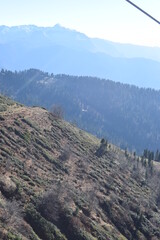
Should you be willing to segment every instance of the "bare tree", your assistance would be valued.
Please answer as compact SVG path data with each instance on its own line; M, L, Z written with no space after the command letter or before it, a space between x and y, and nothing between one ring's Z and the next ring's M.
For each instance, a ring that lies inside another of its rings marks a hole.
M49 190L44 194L43 194L39 200L39 209L43 216L45 216L48 220L53 222L54 223L58 221L59 221L60 216L66 209L71 203L72 206L73 200L73 195L72 191L67 183L63 182L63 183L55 181L51 190Z
M50 110L50 112L52 115L54 117L58 119L62 119L64 115L64 112L62 106L58 105L53 105Z

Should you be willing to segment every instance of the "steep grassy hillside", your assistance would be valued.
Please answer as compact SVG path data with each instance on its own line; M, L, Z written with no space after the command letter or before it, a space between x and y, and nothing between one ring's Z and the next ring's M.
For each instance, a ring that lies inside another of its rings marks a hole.
M138 240L149 239L156 240L160 239L160 208L159 165L148 164L146 159L140 159L125 152L112 145L98 139L66 122L61 119L57 118L42 108L37 107L29 108L11 101L1 96L0 101L0 220L0 239L25 240L29 239L34 240L97 240L124 240L129 239Z

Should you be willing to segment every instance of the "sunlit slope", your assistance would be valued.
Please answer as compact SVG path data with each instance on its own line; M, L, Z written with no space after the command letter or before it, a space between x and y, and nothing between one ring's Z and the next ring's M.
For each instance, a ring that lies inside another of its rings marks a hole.
M150 167L147 160L143 162L138 158L129 154L108 143L100 142L100 140L68 123L52 115L44 109L38 107L28 108L1 97L0 102L0 205L0 239L35 239L50 240L54 239L65 240L94 240L98 239L107 240L119 240L132 239L136 240L145 239L160 239L160 234L159 225L160 217L159 182L159 174L154 166Z

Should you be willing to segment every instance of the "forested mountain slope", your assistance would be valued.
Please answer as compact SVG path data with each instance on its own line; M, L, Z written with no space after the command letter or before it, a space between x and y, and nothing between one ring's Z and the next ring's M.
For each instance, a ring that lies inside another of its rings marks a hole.
M0 71L0 91L13 98L21 102L30 106L35 105L42 106L49 109L55 104L61 105L64 110L66 119L77 124L81 128L101 137L105 137L123 148L128 148L132 150L135 150L140 153L146 148L157 151L156 150L160 148L160 126L159 122L160 116L160 92L150 89L144 89L133 86L116 83L112 81L89 77L80 77L64 75L56 75L45 73L38 70L33 69L20 72Z
M99 240L143 240L152 239L156 240L160 239L160 231L159 227L160 217L160 208L159 163L149 163L147 159L141 159L121 150L114 146L98 139L79 129L41 108L40 107L28 108L1 96L0 101L0 208L0 239L49 240Z

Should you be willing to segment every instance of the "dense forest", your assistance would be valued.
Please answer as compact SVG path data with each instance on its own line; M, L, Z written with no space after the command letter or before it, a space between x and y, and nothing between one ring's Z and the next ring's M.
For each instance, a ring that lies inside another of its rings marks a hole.
M152 89L148 89L140 88L126 84L116 83L110 80L101 79L90 77L80 77L64 75L58 75L50 74L34 69L18 72L13 72L2 69L0 73L0 92L16 100L29 106L37 105L50 109L54 105L60 105L64 112L65 119L94 134L100 137L103 137L120 146L137 152L142 153L145 148L155 151L160 148L160 127L159 123L160 115L160 91L156 91Z

